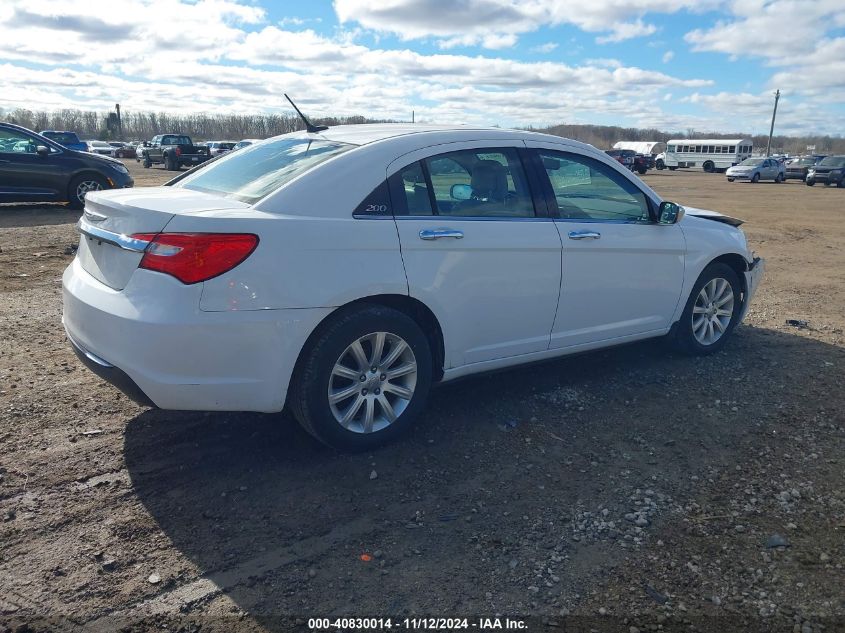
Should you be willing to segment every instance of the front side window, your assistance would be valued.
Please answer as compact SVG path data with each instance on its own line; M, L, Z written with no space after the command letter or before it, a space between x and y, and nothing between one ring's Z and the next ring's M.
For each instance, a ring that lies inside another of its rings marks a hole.
M551 185L558 208L559 217L563 219L603 221L650 222L649 206L645 195L635 184L612 168L592 158L576 154L540 150L539 155Z
M30 135L14 130L0 128L0 153L23 154L35 154L39 145L46 145ZM47 146L49 151L54 152L53 148Z
M233 198L251 204L271 193L289 181L327 160L357 146L349 144L301 138L281 138L274 141L248 146L237 152L232 152L174 184L175 187L191 189Z

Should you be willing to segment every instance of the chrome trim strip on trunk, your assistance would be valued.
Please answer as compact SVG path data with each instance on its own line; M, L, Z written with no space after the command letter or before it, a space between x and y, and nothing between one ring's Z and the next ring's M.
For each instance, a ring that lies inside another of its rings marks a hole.
M95 226L86 221L84 217L79 220L77 226L77 230L84 235L93 239L115 245L125 250L142 253L146 250L150 243L149 241L136 239L125 235L105 230Z

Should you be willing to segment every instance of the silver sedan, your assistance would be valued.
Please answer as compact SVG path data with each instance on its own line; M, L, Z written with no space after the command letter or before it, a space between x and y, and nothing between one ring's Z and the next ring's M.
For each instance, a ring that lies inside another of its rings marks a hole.
M745 160L738 164L727 169L726 174L728 182L736 180L747 180L753 183L757 183L761 180L771 180L777 183L785 181L785 167L781 162L774 158L752 157Z

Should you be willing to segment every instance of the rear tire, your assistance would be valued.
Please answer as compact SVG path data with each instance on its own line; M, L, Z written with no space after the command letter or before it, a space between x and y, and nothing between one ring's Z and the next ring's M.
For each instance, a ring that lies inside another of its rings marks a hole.
M165 157L165 165L166 169L170 171L174 171L178 170L178 163L175 156L172 154L167 154Z
M715 170L715 166L713 162L711 161L706 161L703 165L703 170L707 173L713 173Z
M678 168L676 167L670 166L667 168L671 171L674 171Z
M672 342L677 350L693 355L704 355L714 353L723 347L738 322L742 307L742 289L739 278L734 270L726 264L718 262L709 264L701 274L693 287L682 315L676 326Z
M806 180L805 178L805 183L807 186L811 186L811 187L815 185L815 181L816 180L807 178Z
M152 166L152 162L151 162L150 158L145 156L143 160L143 167L148 169Z
M367 450L394 440L410 428L424 407L432 381L432 356L428 339L417 323L404 313L380 305L363 304L336 312L310 339L297 364L288 395L288 401L294 415L306 431L322 442L336 449L351 451ZM393 353L401 354L391 360Z
M837 184L837 187L840 188L845 188L845 175L844 174Z

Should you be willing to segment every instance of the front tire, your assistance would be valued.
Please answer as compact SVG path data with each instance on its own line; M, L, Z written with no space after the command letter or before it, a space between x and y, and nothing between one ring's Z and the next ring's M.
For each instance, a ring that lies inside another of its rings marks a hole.
M662 170L665 168L665 164L663 160L658 159L655 164L655 165L658 170Z
M734 182L735 180L735 178L728 177L727 180L729 182Z
M674 340L675 347L686 354L703 355L714 353L723 347L737 323L742 305L742 289L739 278L734 270L726 264L717 262L706 267L693 287L683 313L675 329Z
M348 309L342 309L315 333L303 351L292 379L288 399L295 417L309 433L322 442L336 449L354 451L367 450L394 440L411 426L424 406L432 381L432 356L428 339L417 323L404 313L379 305L362 304Z
M84 175L74 178L70 183L68 189L68 199L70 208L75 209L80 209L84 208L85 202L85 196L88 192L106 189L108 186L106 182L102 177L93 175Z
M805 180L805 184L808 186L813 186L816 184L814 179L806 178Z
M758 183L760 179L760 175L759 173L755 173L752 177L750 181L752 183Z
M152 165L150 158L145 156L143 162L143 167L149 169Z

